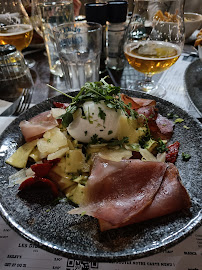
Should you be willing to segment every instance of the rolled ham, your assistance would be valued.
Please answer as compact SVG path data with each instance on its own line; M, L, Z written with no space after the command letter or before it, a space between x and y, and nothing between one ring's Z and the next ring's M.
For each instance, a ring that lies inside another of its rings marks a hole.
M50 111L46 111L34 117L27 121L25 120L21 121L19 125L22 133L26 141L28 142L41 137L46 131L51 129L57 126L58 124L57 120L53 117Z
M91 174L86 186L85 201L84 205L70 212L76 214L83 213L98 218L101 231L117 228L161 216L190 207L190 197L181 183L177 168L172 164L168 164L160 162L156 162L135 160L123 160L120 162L107 161L97 157L94 163Z

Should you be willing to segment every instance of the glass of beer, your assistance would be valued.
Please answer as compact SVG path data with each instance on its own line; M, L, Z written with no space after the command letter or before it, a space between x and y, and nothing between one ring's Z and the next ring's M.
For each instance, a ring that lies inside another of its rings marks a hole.
M157 83L156 85L152 79L153 75L163 72L173 65L178 59L182 51L185 39L184 34L184 27L183 12L184 0L135 0L133 13L127 30L125 43L124 46L124 54L130 65L136 70L144 74L145 78L141 81L134 82L128 87L131 89L143 91L160 97L164 97L166 93L165 89Z
M31 42L33 33L33 28L28 15L25 10L22 4L21 0L1 0L0 3L0 45L10 44L15 46L17 50L21 51L25 48L28 47Z

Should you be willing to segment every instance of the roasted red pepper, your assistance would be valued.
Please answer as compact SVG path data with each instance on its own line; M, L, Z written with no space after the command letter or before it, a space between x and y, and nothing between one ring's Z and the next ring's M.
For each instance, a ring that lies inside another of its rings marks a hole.
M47 176L51 168L59 162L60 160L58 157L57 159L51 160L43 160L43 163L31 165L32 172L33 171L34 171L36 176L41 177Z
M172 144L167 147L168 149L168 150L166 154L166 162L168 162L175 163L175 162L177 158L180 144L177 140L176 142Z
M36 188L36 186L45 185L50 188L52 193L54 196L58 196L59 192L58 193L58 189L55 183L50 180L49 179L35 176L33 177L31 177L22 182L20 186L19 185L19 190L22 190L32 188L35 186Z

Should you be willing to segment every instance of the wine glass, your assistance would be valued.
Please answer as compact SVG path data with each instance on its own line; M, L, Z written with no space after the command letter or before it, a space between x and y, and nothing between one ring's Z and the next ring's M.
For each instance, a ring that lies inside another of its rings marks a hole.
M185 38L184 35L184 27L183 12L184 0L150 0L146 1L140 0L135 0L134 7L134 11L127 30L124 48L125 56L131 66L137 71L145 74L144 80L135 82L137 83L129 86L129 89L133 89L143 91L163 98L166 94L166 90L161 85L153 83L152 76L155 74L161 73L173 65L179 58L183 48Z
M9 0L0 0L0 45L10 44L15 46L17 50L21 51L26 48L28 47L31 42L33 34L33 28L28 15L21 1L22 0L13 0L12 2ZM28 65L30 68L34 64L30 62L30 66Z

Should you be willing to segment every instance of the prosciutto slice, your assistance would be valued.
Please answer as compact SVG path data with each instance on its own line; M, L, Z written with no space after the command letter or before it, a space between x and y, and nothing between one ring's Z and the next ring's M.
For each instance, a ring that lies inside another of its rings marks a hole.
M167 165L166 163L135 160L123 160L120 162L107 161L97 157L94 163L91 174L87 183L85 196L86 198L85 204L78 209L71 211L71 213L80 213L84 212L88 215L95 217L99 220L101 231L107 230L124 226L134 223L171 213L190 206L189 196L179 180L179 175L176 167L172 164Z
M154 106L156 105L156 101L154 100L140 98L130 97L124 94L121 94L121 97L125 104L128 105L130 103L132 105L132 109L136 110L143 107L150 106Z
M143 114L148 120L148 124L150 131L151 134L154 139L163 139L168 140L172 137L174 125L174 123L165 117L158 113L158 111L156 107L156 101L154 100L137 98L133 98L129 97L126 95L122 94L121 97L125 104L131 104L133 109L139 113L137 114Z
M47 132L46 131L51 129L57 126L58 124L57 120L53 117L50 111L46 111L32 118L28 121L25 120L21 121L19 125L22 133L24 137L27 142L34 140L34 139L42 137L43 133Z

